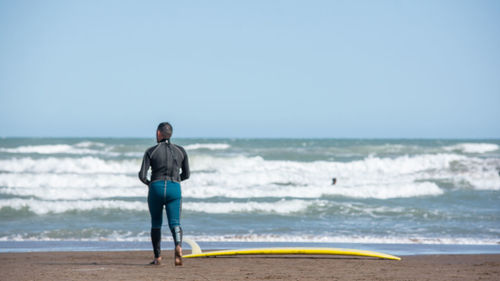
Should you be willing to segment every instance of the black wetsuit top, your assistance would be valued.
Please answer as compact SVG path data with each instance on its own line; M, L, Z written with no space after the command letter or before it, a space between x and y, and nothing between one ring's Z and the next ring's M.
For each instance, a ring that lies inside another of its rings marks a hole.
M149 185L150 182L158 180L165 180L179 182L188 179L190 175L187 152L182 147L171 143L169 140L163 139L156 145L147 149L144 155L141 169L139 172L139 178L144 184ZM150 167L152 168L151 180L147 180L147 174ZM182 168L182 173L178 170Z

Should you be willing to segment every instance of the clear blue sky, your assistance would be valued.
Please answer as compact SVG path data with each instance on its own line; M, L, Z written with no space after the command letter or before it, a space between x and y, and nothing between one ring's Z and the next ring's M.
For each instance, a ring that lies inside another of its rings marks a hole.
M191 1L48 1L0 0L0 136L36 136L151 137L159 121L171 121L176 137L260 137L491 138L500 138L500 1Z

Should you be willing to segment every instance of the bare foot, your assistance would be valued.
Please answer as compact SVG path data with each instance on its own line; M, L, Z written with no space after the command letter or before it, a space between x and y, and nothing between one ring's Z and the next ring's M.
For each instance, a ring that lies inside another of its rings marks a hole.
M160 257L158 258L153 258L155 259L151 262L149 263L152 265L159 265L161 264L161 260L162 258Z
M177 245L175 249L175 266L181 266L183 265L182 258L182 249L180 245Z

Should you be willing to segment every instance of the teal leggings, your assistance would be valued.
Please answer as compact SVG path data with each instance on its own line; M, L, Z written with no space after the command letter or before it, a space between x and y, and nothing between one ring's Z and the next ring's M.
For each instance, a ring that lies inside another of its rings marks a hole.
M181 194L181 188L180 184L176 182L160 180L152 182L149 186L148 201L149 210L151 217L151 228L161 228L163 221L163 206L165 206L166 213L168 220L168 225L171 230L176 226L180 226L180 219L182 203Z

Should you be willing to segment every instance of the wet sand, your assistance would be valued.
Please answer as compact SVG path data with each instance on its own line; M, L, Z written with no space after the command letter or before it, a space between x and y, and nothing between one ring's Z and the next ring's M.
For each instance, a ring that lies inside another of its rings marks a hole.
M173 251L163 251L163 263L159 266L148 265L152 255L150 251L130 251L128 252L46 252L24 253L0 253L0 280L500 280L500 255L437 255L403 256L401 261L384 260L371 258L328 256L248 256L184 259L184 266L176 268L173 264Z

